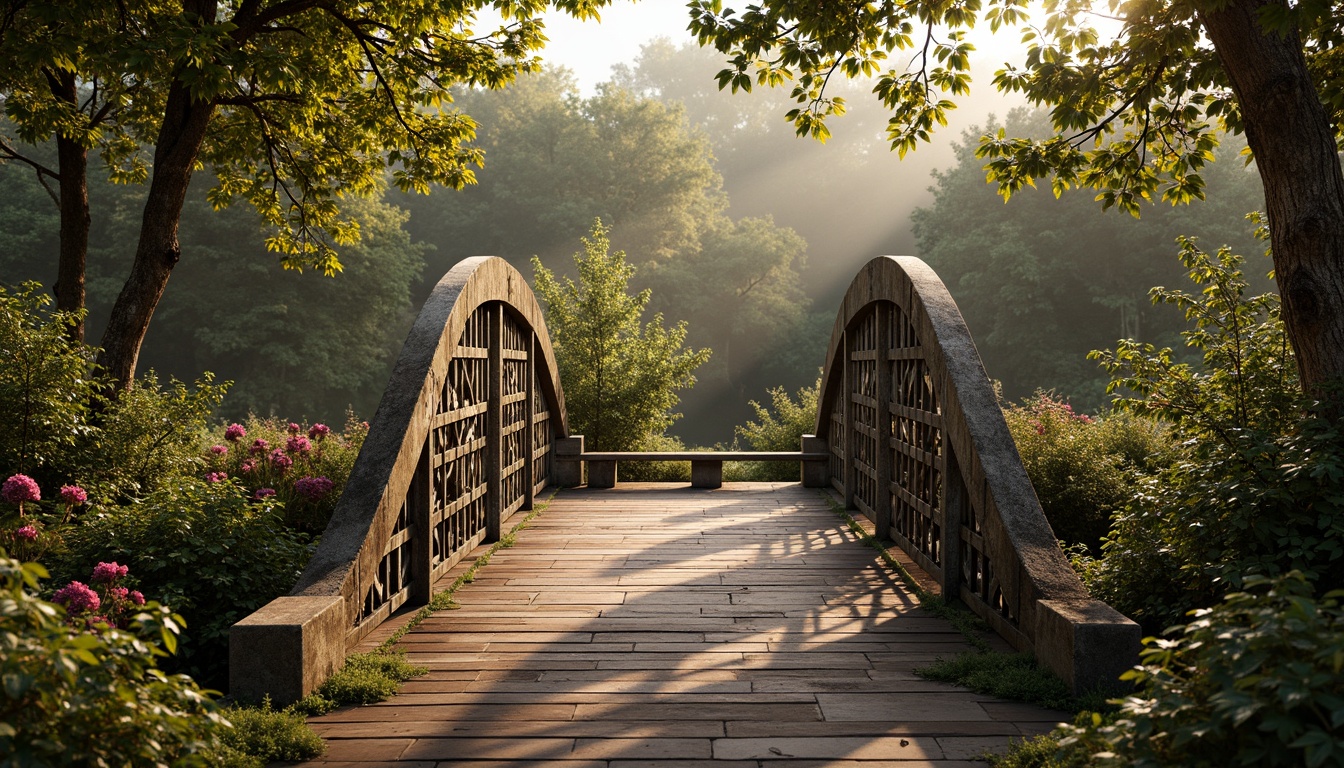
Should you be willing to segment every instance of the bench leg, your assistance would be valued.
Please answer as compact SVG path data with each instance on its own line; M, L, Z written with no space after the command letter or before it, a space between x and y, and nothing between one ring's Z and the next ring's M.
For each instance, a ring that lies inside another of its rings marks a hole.
M697 488L720 488L722 484L722 460L704 461L691 460L691 486Z
M615 487L617 480L617 461L587 461L588 477L588 488L607 489Z

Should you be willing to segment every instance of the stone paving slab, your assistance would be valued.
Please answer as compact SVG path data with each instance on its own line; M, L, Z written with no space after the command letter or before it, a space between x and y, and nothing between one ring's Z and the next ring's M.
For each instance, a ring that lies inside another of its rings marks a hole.
M1063 713L997 700L914 676L914 668L969 648L947 623L924 613L897 577L838 520L821 494L796 484L743 482L711 491L659 484L623 484L614 490L562 490L539 517L455 595L460 608L432 615L401 641L410 658L432 671L406 684L401 695L379 705L344 709L309 721L330 746L326 757L309 765L325 768L453 768L785 768L968 768L979 757L1067 718ZM391 621L365 641L375 645L397 625ZM440 589L470 564L470 558L441 581Z

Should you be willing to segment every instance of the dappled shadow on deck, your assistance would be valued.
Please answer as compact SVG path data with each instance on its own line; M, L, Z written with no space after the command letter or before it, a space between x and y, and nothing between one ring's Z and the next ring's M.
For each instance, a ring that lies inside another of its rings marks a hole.
M546 765L616 768L716 766L960 766L989 749L1003 749L1009 739L1047 730L1061 715L918 679L912 669L967 647L948 623L923 613L895 575L841 523L819 492L792 484L731 484L712 492L658 484L628 484L609 491L562 490L510 549L501 550L457 596L461 608L431 616L402 641L413 661L432 670L385 704L342 710L311 721L329 743L328 763L398 762L403 765L505 766Z

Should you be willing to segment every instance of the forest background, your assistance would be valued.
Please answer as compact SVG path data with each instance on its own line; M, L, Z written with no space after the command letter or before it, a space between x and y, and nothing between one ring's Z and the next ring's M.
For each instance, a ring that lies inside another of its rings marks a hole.
M1234 160L1208 167L1208 200L1185 206L1151 205L1137 218L1101 214L1091 192L1024 191L1005 206L973 156L977 136L1006 121L1009 134L1049 134L1045 116L1020 110L967 130L953 149L951 165L926 177L927 164L901 163L884 138L886 114L873 100L858 98L827 144L797 138L786 119L788 95L773 91L724 97L712 77L723 65L716 53L659 39L587 96L564 68L526 77L504 91L458 91L457 104L480 124L476 143L487 152L478 185L419 196L391 190L349 204L363 232L360 244L342 250L345 272L337 277L283 270L263 244L268 233L245 206L215 211L204 200L211 179L200 177L184 211L181 236L183 254L146 341L140 367L189 381L206 371L236 382L219 416L272 415L340 423L347 408L370 417L417 308L444 272L465 256L499 254L524 271L531 256L563 275L596 216L612 228L611 241L638 269L633 286L652 289L652 310L689 325L688 345L714 350L694 389L684 392L671 433L694 445L726 442L773 386L794 390L815 382L840 296L857 268L876 254L914 253L934 266L961 307L987 367L1011 401L1050 388L1088 412L1104 406L1107 375L1085 356L1126 337L1179 348L1180 314L1148 302L1149 288L1182 281L1175 239L1185 233L1251 255L1262 251L1242 217L1264 205L1254 169ZM0 165L0 273L6 283L53 281L58 211L30 171L17 163ZM133 256L144 187L94 180L89 191L94 214L89 263L89 338L98 338ZM1267 291L1268 258L1247 268ZM1230 140L1220 152L1234 155L1242 145ZM855 97L869 86L846 82Z

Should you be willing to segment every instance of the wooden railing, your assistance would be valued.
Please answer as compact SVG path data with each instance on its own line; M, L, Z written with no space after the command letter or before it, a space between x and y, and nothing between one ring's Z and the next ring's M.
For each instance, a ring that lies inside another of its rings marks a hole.
M428 602L432 583L478 544L499 539L504 522L518 510L531 508L536 493L566 469L552 461L553 448L567 433L563 396L542 312L521 274L500 258L479 257L460 262L438 283L409 334L340 501L311 561L291 595L277 599L233 627L231 637L230 690L242 699L268 694L281 703L306 695L342 662L348 650L401 606Z
M879 539L891 538L940 584L944 596L959 598L1019 650L1031 652L1079 691L1109 684L1137 660L1139 627L1110 607L1091 598L1065 558L1042 511L961 314L940 280L926 264L913 257L881 257L866 264L848 289L836 321L826 359L816 433L828 442L830 483L847 504L872 519Z

